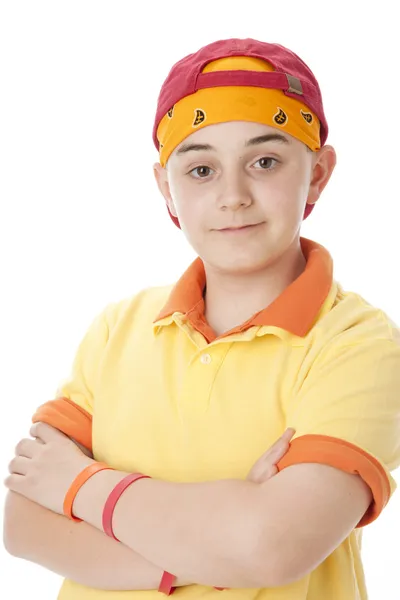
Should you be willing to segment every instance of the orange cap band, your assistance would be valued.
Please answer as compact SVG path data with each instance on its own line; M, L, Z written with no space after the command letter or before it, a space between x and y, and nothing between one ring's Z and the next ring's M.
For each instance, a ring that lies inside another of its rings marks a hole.
M287 96L279 89L250 86L222 86L200 89L194 93L181 99L164 115L157 129L157 135L160 145L160 164L164 167L173 151L184 139L197 130L209 125L231 121L249 121L262 123L277 128L298 139L315 152L321 148L320 133L320 120L301 100ZM236 56L215 60L205 66L203 73L220 71L239 70L270 72L275 70L266 60L245 56Z

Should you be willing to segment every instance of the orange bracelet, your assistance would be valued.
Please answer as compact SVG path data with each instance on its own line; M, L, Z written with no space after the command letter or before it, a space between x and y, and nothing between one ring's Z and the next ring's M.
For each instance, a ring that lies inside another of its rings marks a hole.
M75 498L80 489L89 478L98 472L107 469L111 469L113 468L104 463L96 462L91 464L82 471L75 479L72 483L66 494L63 505L63 509L64 515L72 520L77 522L81 522L83 520L73 516L72 509Z

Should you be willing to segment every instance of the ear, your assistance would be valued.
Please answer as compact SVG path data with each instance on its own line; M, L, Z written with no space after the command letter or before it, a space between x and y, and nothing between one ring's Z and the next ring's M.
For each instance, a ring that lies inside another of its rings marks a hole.
M327 145L322 147L312 158L313 164L312 169L310 186L307 200L307 204L315 204L319 198L322 192L329 180L336 165L337 159L335 149L331 146Z
M153 166L154 175L159 189L165 200L169 210L174 217L177 217L175 206L171 195L169 183L168 178L168 173L166 168L162 167L160 163L155 163Z

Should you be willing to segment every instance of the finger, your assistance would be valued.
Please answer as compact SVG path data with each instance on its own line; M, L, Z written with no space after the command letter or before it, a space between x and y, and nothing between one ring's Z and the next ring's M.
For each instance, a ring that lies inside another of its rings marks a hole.
M10 490L20 493L21 488L23 481L24 483L25 478L24 476L17 474L10 474L4 481L4 485Z
M276 445L275 445L271 448L272 452L273 453L278 452L278 453L282 452L286 452L289 446L290 442L292 438L295 433L295 430L291 429L285 431L283 435L279 439Z
M273 445L264 452L255 464L257 465L261 465L266 462L268 465L271 460L275 460L279 457L286 453L290 439L294 436L295 430L292 428L288 428L282 435Z
M292 429L287 429L281 437L280 440L281 445L286 446L289 444L296 432Z
M275 466L277 465L270 465L266 471L262 475L261 479L263 480L267 480L269 479L278 473L278 468Z
M265 453L267 456L270 452L274 452L276 450L280 451L282 447L285 447L290 439L292 438L295 432L296 431L292 428L288 428Z
M29 438L24 438L16 445L15 452L16 456L22 456L32 458L37 455L39 449L38 445L38 441Z
M291 439L296 432L297 431L293 428L289 427L290 428L287 428L283 434L282 433L281 439Z
M286 442L286 444L283 444L274 450L265 461L267 464L272 462L275 464L279 462L285 455L288 450L289 446Z
M252 481L256 483L263 483L272 477L277 474L278 471L276 466L274 465L270 465L264 470L262 470L256 474L252 474L251 481Z
M68 439L64 434L57 429L45 423L41 422L36 422L38 423L33 424L30 430L30 434L32 437L39 438L45 443L49 442L53 440L59 440L60 437Z
M271 448L278 447L276 448L281 448L282 446L286 447L294 435L295 434L295 430L291 428L288 428L277 441L276 444Z
M26 475L28 471L29 465L31 459L26 457L20 456L19 457L15 457L9 464L8 469L10 474L13 474Z
M295 434L295 430L292 428L288 428L282 435L263 455L260 460L269 462L271 458L275 460L277 457L281 456L287 452L289 446L290 440L293 436Z

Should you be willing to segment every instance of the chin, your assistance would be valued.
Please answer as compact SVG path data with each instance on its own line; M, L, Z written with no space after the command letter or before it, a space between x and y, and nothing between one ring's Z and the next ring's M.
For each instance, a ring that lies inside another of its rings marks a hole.
M247 275L261 270L267 266L267 261L262 261L249 258L238 259L237 257L232 257L232 260L218 261L212 261L215 268L221 272L233 274L238 275Z

